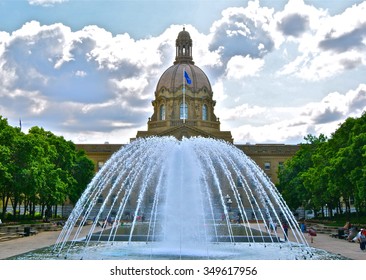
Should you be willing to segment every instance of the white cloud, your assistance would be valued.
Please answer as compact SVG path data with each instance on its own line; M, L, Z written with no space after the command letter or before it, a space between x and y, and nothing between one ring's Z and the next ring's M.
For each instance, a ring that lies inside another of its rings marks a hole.
M356 51L350 51L345 53L341 53L335 56L333 53L328 52L324 52L308 53L298 57L293 61L286 65L280 70L278 71L278 75L293 75L297 77L305 80L314 81L323 80L334 76L340 74L345 71L353 69L361 65L366 65L366 57L363 53Z
M222 130L232 130L235 142L273 142L299 143L307 133L331 133L349 116L359 116L366 108L366 87L364 83L366 63L366 1L332 17L327 11L307 4L302 0L292 0L279 12L260 5L259 0L249 2L247 7L225 9L221 18L214 22L208 34L203 34L192 25L185 25L193 40L193 58L197 66L203 69L210 79L217 104L215 112L220 119ZM30 21L11 33L0 31L0 114L17 122L21 113L24 127L38 125L62 134L75 141L123 143L135 135L137 130L145 130L147 120L153 112L151 103L159 76L175 61L175 38L182 29L183 25L170 25L158 36L137 40L127 33L115 34L95 25L86 26L77 31L61 23L42 26L38 21Z
M228 98L230 96L226 93L223 82L222 80L219 80L213 84L212 87L215 98L218 102L221 102Z
M45 97L38 91L28 91L17 89L12 91L8 91L5 89L0 89L0 100L3 105L1 109L1 114L5 116L10 116L15 118L19 118L21 116L26 116L32 118L40 116L46 111L48 110L49 103L46 97Z
M356 89L350 90L344 94L337 92L330 93L318 102L309 103L297 108L273 107L252 107L248 105L240 106L229 111L224 120L234 125L230 127L235 141L242 143L248 142L255 143L281 143L285 142L290 143L300 143L307 134L319 135L321 133L329 136L338 128L339 124L343 122L349 117L359 117L366 109L366 84L360 84ZM234 122L239 119L250 119L250 124L241 125Z
M285 65L278 73L281 75L293 75L304 80L315 81L321 80L338 75L343 72L357 67L361 65L366 65L366 17L362 16L366 13L366 2L355 5L349 8L342 14L331 16L324 11L305 4L302 0L290 1L283 11L278 13L276 17L279 26L283 23L284 19L296 16L298 21L305 18L308 26L302 30L301 36L292 36L286 34L286 30L291 34L291 26L282 26L283 36L290 36L286 38L298 43L298 49L299 55L292 61Z
M350 90L344 94L338 92L334 92L330 93L325 97L318 103L309 104L304 113L309 115L315 123L328 123L334 121L340 122L345 120L349 116L360 116L366 109L366 84L361 84L354 90Z
M311 5L306 4L303 0L290 0L285 6L283 10L276 13L274 17L275 21L275 28L283 34L284 37L290 37L285 39L295 40L299 37L299 41L304 34L308 34L314 32L319 29L319 25L323 24L322 20L327 17L329 17L328 12L325 10L317 8Z
M86 77L87 75L87 73L86 72L81 70L77 70L75 73L76 76L81 77Z
M31 5L42 6L49 7L47 6L52 6L56 4L65 3L63 2L67 2L70 0L28 0L28 3Z
M230 59L227 64L226 75L229 79L241 79L245 77L257 76L259 71L261 70L264 64L264 60L260 59L254 59L250 58L248 55L244 57L242 56L235 56Z
M145 89L148 85L149 83L147 79L143 77L132 77L130 78L126 78L122 80L114 80L116 79L111 80L111 83L115 86L116 90L116 92L121 94L124 98L146 98L150 97L151 93L146 96L144 95L145 91Z
M233 120L243 120L243 119L256 117L257 118L262 118L265 113L267 110L266 108L257 106L251 106L248 104L242 104L238 106L237 106L226 111L225 115L221 118L226 121Z
M244 8L229 8L223 11L221 19L213 23L210 31L213 35L209 47L210 51L218 51L222 57L222 61L226 62L232 57L236 55L246 56L248 55L254 58L262 57L272 50L274 46L274 41L270 33L271 29L269 24L272 20L273 10L265 7L261 7L258 0L248 2L248 7Z

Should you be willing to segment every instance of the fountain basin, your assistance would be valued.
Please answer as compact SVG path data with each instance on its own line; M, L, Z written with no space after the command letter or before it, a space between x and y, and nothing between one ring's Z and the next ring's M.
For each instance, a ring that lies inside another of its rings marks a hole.
M152 242L148 243L144 242L115 242L111 244L107 242L90 242L86 249L82 241L75 243L66 250L61 251L60 254L55 254L52 246L36 250L20 255L8 258L14 260L78 260L82 259L87 260L345 260L347 259L339 255L332 254L323 250L292 244L291 248L287 245L283 243L237 243L233 244L229 243L212 243L192 248L182 248L171 246L165 247L158 243Z

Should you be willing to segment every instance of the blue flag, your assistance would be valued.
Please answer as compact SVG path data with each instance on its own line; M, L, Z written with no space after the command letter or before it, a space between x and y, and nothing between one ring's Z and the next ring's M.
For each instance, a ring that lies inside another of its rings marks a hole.
M184 76L186 80L187 84L191 84L192 82L187 72L184 70Z

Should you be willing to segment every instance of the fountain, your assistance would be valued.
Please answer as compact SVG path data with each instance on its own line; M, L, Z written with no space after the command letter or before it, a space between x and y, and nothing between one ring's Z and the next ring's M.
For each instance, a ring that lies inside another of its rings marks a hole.
M64 226L55 245L39 253L33 252L31 257L25 255L25 259L146 259L305 259L314 258L327 259L326 252L314 253L315 249L308 246L306 239L300 231L296 220L273 184L260 168L240 150L227 142L205 138L184 138L180 141L173 137L153 137L138 139L117 151L95 176L82 195ZM285 235L286 226L289 230L289 234ZM272 225L278 225L278 230L274 229Z
M125 146L115 153L96 175L79 200L61 232L52 252L60 258L106 259L110 258L165 259L219 259L262 258L267 259L273 249L275 258L298 258L311 254L306 239L300 231L297 222L276 188L257 165L241 151L231 144L222 141L205 138L185 138L180 141L173 137L153 137L139 139ZM291 236L291 241L286 240L284 223L288 226ZM260 248L265 248L265 253L260 254ZM283 249L283 255L278 255L279 249ZM278 224L278 230L273 229L274 224Z

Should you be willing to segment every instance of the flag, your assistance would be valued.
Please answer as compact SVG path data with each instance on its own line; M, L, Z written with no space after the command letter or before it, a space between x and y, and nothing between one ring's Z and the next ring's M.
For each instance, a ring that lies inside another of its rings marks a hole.
M184 70L184 76L186 80L187 84L191 84L192 82L187 72Z

